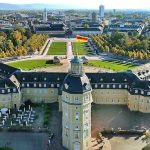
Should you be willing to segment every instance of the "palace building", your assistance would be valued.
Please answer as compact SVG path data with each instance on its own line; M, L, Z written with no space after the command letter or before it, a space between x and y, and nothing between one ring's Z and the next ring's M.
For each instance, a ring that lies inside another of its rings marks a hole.
M63 146L70 150L84 150L90 148L91 130L91 103L100 104L122 105L126 105L132 111L137 111L145 113L150 113L150 81L143 81L139 79L136 75L131 72L107 73L84 73L83 64L82 60L76 56L71 61L71 68L68 73L40 72L24 72L20 70L1 63L0 66L0 108L6 107L11 108L15 107L19 108L25 101L30 100L35 103L48 103L59 102L59 111L62 111L62 142Z

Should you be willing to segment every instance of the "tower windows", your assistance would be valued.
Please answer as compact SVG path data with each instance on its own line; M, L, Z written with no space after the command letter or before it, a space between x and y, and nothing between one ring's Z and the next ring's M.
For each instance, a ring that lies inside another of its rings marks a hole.
M79 97L75 97L75 102L78 102L79 101Z
M79 133L77 131L75 134L75 139L79 139Z
M78 120L79 120L79 112L75 112L75 119Z

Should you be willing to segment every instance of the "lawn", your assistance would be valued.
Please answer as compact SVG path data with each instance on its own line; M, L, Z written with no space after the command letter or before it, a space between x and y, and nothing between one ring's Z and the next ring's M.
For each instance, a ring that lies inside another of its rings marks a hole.
M90 60L87 65L90 66L102 68L104 68L116 71L126 71L132 69L136 67L136 65L127 63L125 63L118 61L114 60L110 61L106 61L94 60Z
M73 48L73 52L74 54L78 53L78 55L88 55L86 54L90 53L90 48L88 47L86 42L73 42L72 44Z
M66 48L67 50L66 46L66 42L52 42L52 43L48 51L47 55L66 55Z
M9 63L7 65L17 68L24 70L30 70L38 68L49 67L50 66L59 65L61 64L54 64L52 60L25 60L21 61Z

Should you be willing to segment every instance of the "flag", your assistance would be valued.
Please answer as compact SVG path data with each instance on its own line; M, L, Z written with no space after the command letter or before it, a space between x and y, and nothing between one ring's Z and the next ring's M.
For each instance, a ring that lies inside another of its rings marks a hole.
M79 42L88 42L88 37L80 36L81 35L76 35L76 41Z

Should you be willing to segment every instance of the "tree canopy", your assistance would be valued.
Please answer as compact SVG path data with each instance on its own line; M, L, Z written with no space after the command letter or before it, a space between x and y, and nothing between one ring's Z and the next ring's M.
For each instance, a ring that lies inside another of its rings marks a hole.
M115 32L110 35L102 34L104 35L91 35L91 39L92 38L94 42L100 50L100 51L105 52L111 52L119 55L131 57L129 58L147 59L149 59L150 57L150 37L138 36L128 36L130 35L123 33Z
M18 56L25 55L29 52L31 52L40 51L43 45L48 37L47 35L41 34L32 34L28 29L20 28L18 29L17 29L10 31L3 33L5 32L0 32L0 57L4 58L5 57Z

